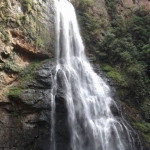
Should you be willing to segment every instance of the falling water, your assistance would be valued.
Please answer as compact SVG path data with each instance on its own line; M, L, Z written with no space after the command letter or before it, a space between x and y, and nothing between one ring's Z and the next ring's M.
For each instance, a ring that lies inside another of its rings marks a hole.
M75 11L71 3L66 0L55 0L56 14L56 65L53 84L52 95L52 108L51 115L52 119L51 132L51 150L57 150L57 146L55 144L55 97L57 93L58 87L62 89L61 95L65 100L68 113L68 122L70 130L70 138L71 136L70 149L73 150L137 150L137 144L135 139L133 135L134 132L128 124L120 117L114 116L111 109L112 107L118 110L117 106L113 99L111 98L109 86L104 82L102 78L97 75L94 71L85 55L83 42L80 35L77 21ZM58 76L62 76L61 77L62 84L58 81ZM139 146L138 150L142 149Z

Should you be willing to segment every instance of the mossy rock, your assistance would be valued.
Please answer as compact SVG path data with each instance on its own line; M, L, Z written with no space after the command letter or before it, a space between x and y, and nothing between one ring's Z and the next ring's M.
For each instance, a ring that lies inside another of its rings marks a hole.
M32 80L34 77L34 72L44 63L50 60L48 59L47 59L43 61L38 62L40 61L36 60L38 61L34 61L30 62L29 66L28 66L21 71L19 75L20 82L21 84L19 85L22 85L23 82L26 81Z
M45 60L40 62L38 61L34 61L29 64L29 66L28 66L21 71L20 72L18 76L19 81L18 79L19 85L16 87L12 87L10 88L8 94L7 92L8 97L17 98L18 98L23 91L26 87L25 86L25 82L29 82L34 80L35 76L34 74L37 69L44 63L48 61L49 60Z
M8 97L12 97L15 98L20 97L18 96L22 93L22 89L19 87L11 87L9 90Z

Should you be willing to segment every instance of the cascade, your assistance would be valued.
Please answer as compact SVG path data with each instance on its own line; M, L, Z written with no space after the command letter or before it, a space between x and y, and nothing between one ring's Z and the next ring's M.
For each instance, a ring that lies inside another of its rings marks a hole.
M51 113L51 143L50 150L55 150L59 149L55 142L55 110L56 106L55 101L55 97L58 92L58 87L61 86L62 90L60 93L65 100L67 110L68 118L68 122L70 137L70 146L69 150L141 150L140 146L140 142L138 143L135 137L136 135L134 131L128 124L121 116L115 116L112 111L112 107L119 111L119 110L115 102L111 96L111 92L109 87L104 81L104 80L95 73L86 56L84 52L84 47L82 39L80 35L79 29L74 8L70 2L66 0L55 0L56 18L56 61L55 72L53 76L53 87L51 93L51 104L52 108ZM60 81L60 74L61 76L61 84Z

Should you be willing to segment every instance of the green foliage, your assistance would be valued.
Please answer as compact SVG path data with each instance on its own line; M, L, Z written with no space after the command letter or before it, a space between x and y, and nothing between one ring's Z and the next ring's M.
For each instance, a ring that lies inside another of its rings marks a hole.
M116 8L116 4L117 0L110 0L112 1L108 0L105 0L106 5L108 12L111 16L111 17L115 16L113 15L116 14L117 10ZM112 14L112 12L113 12L113 13Z
M43 49L45 48L45 43L42 39L40 35L39 37L39 34L37 30L33 31L32 30L28 28L24 28L23 31L25 36L25 40L33 46L40 49L40 48ZM27 19L28 19L28 17L24 17Z
M4 61L6 62L0 64L0 70L2 70L6 72L13 73L19 73L22 69L19 65L14 62L13 53L11 53L9 57L10 58L6 58L8 59Z
M134 122L136 123L132 123L135 128L138 129L144 139L149 143L150 143L150 123L138 122Z
M79 20L81 24L81 31L83 31L82 34L85 44L87 44L89 46L88 49L90 51L97 52L95 51L99 52L99 41L102 39L103 29L106 28L107 24L106 22L91 14L86 11L83 12L82 10L78 12ZM102 52L101 54L103 55Z
M30 13L32 9L32 0L21 0L23 8L25 12Z
M0 27L0 38L4 43L8 44L10 41L8 34L9 33L5 30L3 25L1 26Z
M0 39L7 44L9 43L9 38L8 33L6 29L6 25L8 21L8 15L7 17L8 14L4 12L3 11L3 10L4 9L0 10ZM3 13L4 13L6 14L4 15Z
M36 39L36 46L39 47L44 47L42 48L46 47L44 45L44 41L39 37L41 36L37 36Z
M118 98L132 108L135 108L145 121L150 122L150 67L150 18L149 16L150 12L140 8L132 13L127 19L123 18L119 13L116 7L119 2L118 0L105 0L109 16L109 24L103 25L100 19L96 17L87 10L82 8L78 10L78 16L80 20L82 34L86 47L90 53L95 56L97 61L101 64L101 67L106 74L106 76L115 80L116 84ZM133 116L129 117L134 127L140 132L142 137L148 142L150 143L150 123L142 122L137 122L138 119Z
M42 25L43 26L39 19L41 15L42 7L41 5L41 9L37 10L37 8L36 10L33 4L33 0L20 0L21 6L24 13L21 12L16 14L11 15L10 12L7 7L8 7L8 2L3 0L0 3L0 25L0 39L7 44L8 43L10 43L10 39L9 34L7 31L7 29L13 29L18 28L21 32L22 30L22 35L24 36L25 40L33 46L40 49L44 49L45 45L45 40L42 40L42 36L43 34L41 30L39 29ZM40 3L39 1L38 4Z
M9 60L6 60L5 63L3 63L0 67L1 70L4 70L8 72L14 72L15 73L20 72L21 68L17 65L16 64L12 64Z
M145 98L147 99L142 103L141 109L142 111L142 115L145 120L150 121L150 102L149 98Z
M145 10L141 9L135 11L128 20L124 21L117 11L116 6L117 0L110 1L106 0L107 9L110 16L110 24L103 26L101 20L88 12L89 11L81 9L78 12L81 24L82 32L85 45L88 45L87 50L96 56L97 61L106 65L102 66L103 70L105 71L107 76L115 80L119 88L118 93L120 92L122 93L120 99L123 100L125 99L128 104L130 103L132 106L141 108L142 103L145 101L145 97L150 95L149 89L150 89L150 46L150 25L149 27L150 21L149 13Z
M137 47L139 50L140 52L141 50L141 49L145 44L149 43L150 37L150 25L149 27L150 22L149 11L147 11L143 9L140 9L136 11L132 19L130 19L130 22L128 27L128 31L132 33L133 42Z
M104 64L100 66L102 67L102 68L106 73L107 77L109 77L115 80L119 85L123 87L127 87L128 86L125 78L118 70L115 69L117 68L112 68L111 66Z
M79 0L78 2L81 8L82 7L83 8L88 7L93 5L93 0Z
M31 62L30 62L29 66L28 66L22 70L19 74L20 87L23 88L24 88L24 82L27 81L33 80L35 76L34 77L34 72L44 63L50 60L48 59L47 59L43 61L37 61L39 60Z
M19 26L24 25L26 21L26 15L18 14L15 16L16 21Z
M34 74L37 69L44 63L50 60L48 59L49 60L45 60L40 62L38 61L30 62L29 66L28 66L21 71L18 75L18 79L19 85L16 87L17 86L9 88L9 92L7 94L8 97L13 98L19 98L19 96L23 91L26 87L25 85L27 80L27 82L29 82L33 80L34 80L35 76L35 74ZM16 115L18 114L18 113L19 112L15 112L13 113L17 113Z
M33 61L35 62L30 62L29 66L28 66L22 70L19 74L19 77L22 84L24 81L28 81L33 79L34 77L34 71L35 73L36 69L38 69L38 67L42 64L38 61Z
M146 123L137 122L133 124L140 130L140 131L144 133L148 133L149 132L150 134L150 124Z
M148 134L146 134L142 133L143 138L150 144L150 133Z

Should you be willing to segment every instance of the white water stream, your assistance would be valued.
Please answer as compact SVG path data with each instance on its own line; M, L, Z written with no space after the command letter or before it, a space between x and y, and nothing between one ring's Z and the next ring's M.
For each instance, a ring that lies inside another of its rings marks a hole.
M123 120L119 117L114 116L111 110L112 105L116 109L118 109L113 99L111 98L109 86L104 82L102 78L97 75L94 71L85 55L83 42L80 35L77 21L75 11L71 3L66 0L55 0L56 14L56 57L57 61L53 84L54 84L52 91L52 110L51 115L52 119L51 136L51 146L50 150L57 150L57 145L55 145L55 96L57 92L58 84L57 77L59 72L64 83L62 86L64 92L63 96L66 101L66 105L68 113L68 120L70 131L71 138L70 149L73 150L137 150L131 129L129 130L126 124Z

